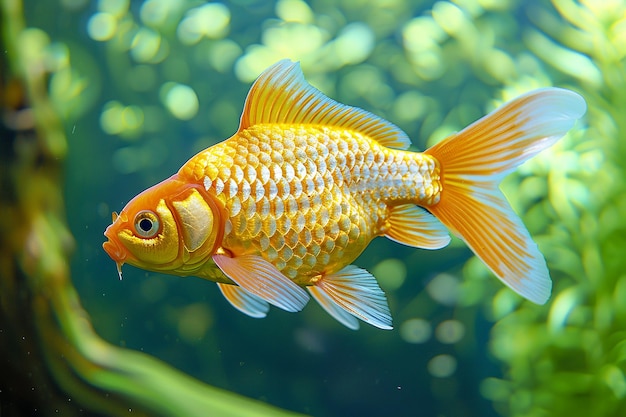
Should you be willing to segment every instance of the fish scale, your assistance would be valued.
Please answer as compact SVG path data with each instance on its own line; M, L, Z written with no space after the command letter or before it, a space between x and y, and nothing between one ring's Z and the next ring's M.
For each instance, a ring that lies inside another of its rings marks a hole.
M437 201L441 188L438 163L429 155L394 150L382 146L366 136L353 131L311 126L257 125L243 131L191 159L181 168L179 175L186 180L201 183L223 203L229 217L222 247L237 254L259 253L289 278L302 285L307 285L318 275L337 271L352 262L365 248L372 238L385 232L389 204L411 203L429 205Z

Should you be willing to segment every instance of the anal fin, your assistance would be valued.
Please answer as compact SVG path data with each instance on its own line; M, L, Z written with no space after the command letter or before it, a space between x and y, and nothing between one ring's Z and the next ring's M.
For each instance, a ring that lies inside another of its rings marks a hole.
M345 313L339 312L338 308L376 327L383 329L392 329L392 319L385 295L373 275L363 269L350 265L333 274L325 275L314 284L316 288L309 290L326 311L343 324L354 330L354 321L346 318ZM336 306L331 306L332 302Z
M412 204L404 204L388 208L390 210L388 222L389 228L384 235L390 239L402 244L409 246L426 249L439 249L447 245L450 241L450 236L445 226L434 216L424 209Z
M317 286L313 285L306 288L312 296L320 305L325 311L342 324L352 330L358 330L360 326L358 320L349 312L339 305L323 290Z
M218 286L223 295L231 305L241 312L253 318L264 318L269 310L269 304L260 298L239 286L221 283L217 283Z

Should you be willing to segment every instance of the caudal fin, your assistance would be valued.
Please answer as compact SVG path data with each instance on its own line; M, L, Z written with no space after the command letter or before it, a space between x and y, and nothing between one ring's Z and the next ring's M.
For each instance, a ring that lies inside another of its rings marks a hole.
M449 137L426 151L440 162L443 182L440 202L427 208L455 234L465 241L473 251L505 284L524 297L538 304L544 304L550 296L551 282L545 260L520 219L514 212L499 189L499 183L506 174L525 161L553 144L569 130L586 111L585 100L579 95L571 91L557 88L548 88L533 91L508 103L459 132Z

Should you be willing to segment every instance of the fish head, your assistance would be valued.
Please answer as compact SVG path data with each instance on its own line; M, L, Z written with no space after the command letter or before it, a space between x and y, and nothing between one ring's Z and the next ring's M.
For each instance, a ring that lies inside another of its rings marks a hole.
M119 214L113 212L112 221L104 233L108 240L103 245L104 250L116 262L121 280L121 266L126 263L143 269L179 275L193 275L215 252L222 242L225 217L222 204L213 196L208 194L201 185L187 183L181 180L176 175L144 191L132 199Z

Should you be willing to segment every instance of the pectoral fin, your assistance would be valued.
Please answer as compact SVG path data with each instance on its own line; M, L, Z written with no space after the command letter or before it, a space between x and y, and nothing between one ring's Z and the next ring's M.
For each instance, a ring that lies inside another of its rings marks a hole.
M354 321L347 318L345 314L340 312L339 308L352 315L376 327L383 329L392 329L392 319L385 295L373 275L363 269L350 265L338 272L324 276L315 283L315 288L309 288L310 292L326 311L343 324L350 328L355 330Z
M260 298L256 296L239 286L220 283L216 283L224 296L229 302L234 307L241 312L253 318L264 318L269 310L269 304Z
M276 267L258 255L246 255L231 257L221 254L216 254L212 256L215 263L227 277L247 291L267 302L289 312L301 311L309 299L307 292L280 272Z

